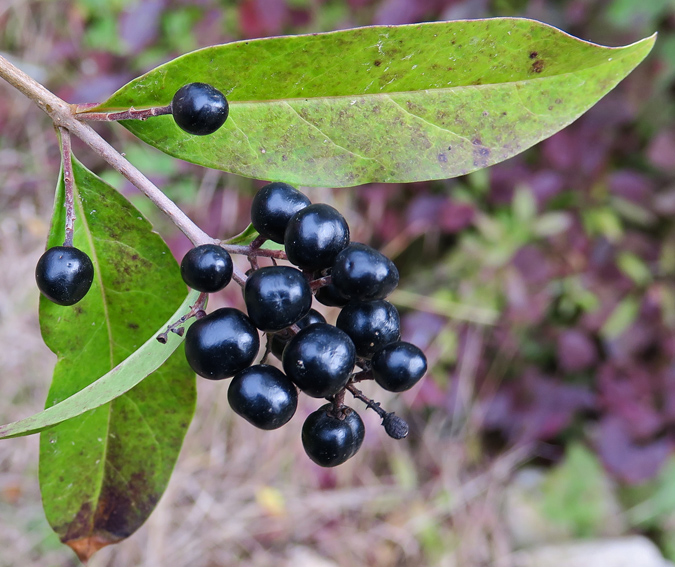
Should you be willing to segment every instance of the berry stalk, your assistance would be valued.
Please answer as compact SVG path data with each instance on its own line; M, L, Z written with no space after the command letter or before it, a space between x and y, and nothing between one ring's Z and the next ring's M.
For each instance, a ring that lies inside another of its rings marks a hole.
M169 105L144 109L136 109L132 108L124 111L110 112L90 112L86 110L89 107L98 105L98 103L92 104L74 105L74 115L78 120L95 121L144 120L153 117L172 113L172 106Z
M65 238L63 246L68 247L73 247L74 222L76 217L74 209L74 177L72 165L72 151L71 140L69 131L63 128L58 128L61 135L61 146L65 195L66 218L65 227Z

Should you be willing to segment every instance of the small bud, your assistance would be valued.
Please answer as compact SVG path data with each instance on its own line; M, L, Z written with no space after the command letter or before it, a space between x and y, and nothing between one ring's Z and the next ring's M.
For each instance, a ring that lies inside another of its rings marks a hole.
M408 436L409 430L409 426L405 420L397 416L393 412L385 415L383 419L383 425L387 434L394 439L402 439Z

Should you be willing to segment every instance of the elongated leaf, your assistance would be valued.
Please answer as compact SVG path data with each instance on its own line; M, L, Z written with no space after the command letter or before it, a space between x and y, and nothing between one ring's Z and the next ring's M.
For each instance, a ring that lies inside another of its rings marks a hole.
M229 96L231 117L217 133L201 137L188 135L177 127L170 115L142 121L127 121L123 124L141 139L167 153L195 163L253 177L305 185L351 186L368 182L398 182L455 177L499 162L520 152L568 125L605 95L649 53L656 36L625 47L609 48L578 40L550 26L526 19L503 18L396 26L378 26L320 34L251 40L206 48L178 58L129 83L92 112L168 105L177 89L190 82L210 82Z
M83 561L101 547L128 537L143 523L158 501L168 481L194 410L195 398L195 378L179 349L156 371L127 393L111 402L41 433L40 462L40 485L47 519L62 541L72 547ZM136 209L118 193L78 163L74 163L76 217L74 245L91 255L95 270L94 284L86 297L73 307L61 307L43 299L40 305L40 322L44 341L59 356L45 407L52 406L78 392L109 371L139 348L177 308L185 296L185 287L178 275L178 267L166 245ZM64 210L64 191L61 182L58 188L49 246L63 242Z
M164 330L168 324L177 320L188 312L199 296L199 292L192 290L178 309L159 330L131 355L102 377L66 399L40 412L16 422L0 426L0 439L12 438L34 434L108 403L130 390L146 377L159 368L175 351L184 340L176 334L169 333L166 344L160 344L154 335ZM187 321L184 327L186 331L194 320Z

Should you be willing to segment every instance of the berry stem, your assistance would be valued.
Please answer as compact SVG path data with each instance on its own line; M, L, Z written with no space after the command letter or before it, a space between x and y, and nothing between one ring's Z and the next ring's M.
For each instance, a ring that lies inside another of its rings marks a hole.
M149 198L195 245L218 243L196 225L188 216L141 172L126 159L87 124L77 119L72 113L79 107L65 102L0 55L0 77L6 81L38 105L52 120L57 127L64 128L80 139Z
M146 120L151 117L170 114L172 113L172 105L156 107L145 109L136 109L132 108L128 110L113 112L89 112L86 108L96 107L99 103L89 103L81 105L74 105L74 115L78 120L95 121L143 120Z
M352 375L351 383L355 383L366 380L370 380L374 379L373 377L372 370L368 369L369 370L364 370L356 373Z
M69 247L73 247L74 224L76 217L74 209L74 177L72 163L72 151L71 140L69 131L63 128L59 128L61 139L61 144L65 198L66 217L65 226L65 238L63 246Z
M396 416L394 412L387 412L381 407L379 402L376 402L366 396L352 384L348 384L345 388L356 398L365 403L367 407L374 410L382 420L382 424L387 434L394 439L402 439L408 436L409 431L409 427L406 421L400 417Z
M314 291L320 288L330 284L332 281L332 276L328 275L330 276L326 276L310 281L309 283L311 290Z
M161 333L156 337L157 341L163 344L166 344L169 332L173 332L183 337L184 329L182 326L186 321L193 317L200 318L205 315L204 309L206 305L208 297L208 293L200 293L194 305L190 307L190 311L173 323L167 326L166 332Z
M249 257L266 257L286 260L287 258L285 251L281 250L276 250L261 248L259 246L254 246L255 240L250 245L235 245L222 243L219 245L231 254L238 254L245 255Z
M334 416L342 420L345 417L341 411L344 405L345 390L343 389L328 400L332 403L332 407L331 411Z
M345 388L347 390L357 399L361 401L366 404L367 408L373 409L383 420L388 413L381 407L379 402L376 402L363 394L362 391L357 388L352 384L348 384Z
M256 250L261 248L261 247L267 240L264 236L260 235L259 234L249 245L250 249L252 250Z
M247 277L246 275L241 273L235 266L233 269L232 281L233 279L239 286L243 288L244 287L246 283Z

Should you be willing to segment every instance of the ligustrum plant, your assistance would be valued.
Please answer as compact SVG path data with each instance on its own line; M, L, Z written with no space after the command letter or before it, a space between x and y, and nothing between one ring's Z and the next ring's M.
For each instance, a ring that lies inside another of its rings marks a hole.
M498 163L566 127L619 83L651 51L655 36L625 47L609 48L578 40L550 26L530 20L505 18L352 29L330 33L243 41L201 49L164 64L125 85L103 103L68 105L0 56L0 76L36 103L55 123L62 159L47 250L36 267L42 336L58 358L44 411L0 428L0 439L41 432L40 482L46 518L58 535L84 562L101 547L124 540L146 520L165 489L195 408L195 373L209 380L228 380L228 401L235 412L262 430L281 427L293 417L300 394L326 399L302 426L302 442L308 457L321 466L337 466L356 454L365 433L356 400L377 412L391 438L405 438L408 425L357 389L357 382L370 379L386 390L397 392L411 388L427 370L421 349L400 340L398 311L386 298L399 282L393 262L365 244L353 242L342 214L327 203L312 203L295 186L354 186L371 182L404 182L455 177ZM93 120L118 122L145 142L170 155L204 166L272 182L254 198L249 229L224 241L206 234L152 183L87 124ZM123 196L83 166L72 154L71 137L75 136L143 192L195 245L178 267L162 238ZM207 297L229 285L242 286L247 313L227 307L207 313ZM312 302L342 307L335 326L327 324ZM231 254L246 255L252 269L242 274L231 261Z

